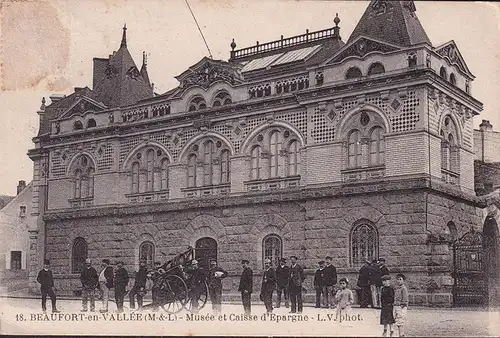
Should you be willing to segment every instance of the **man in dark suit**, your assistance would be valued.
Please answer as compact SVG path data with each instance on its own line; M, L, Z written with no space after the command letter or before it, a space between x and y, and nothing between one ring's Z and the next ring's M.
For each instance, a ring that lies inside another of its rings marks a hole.
M380 267L378 263L377 259L373 259L369 270L370 274L369 278L370 282L370 286L372 298L372 307L376 308L380 308L381 307L380 302L380 290L382 285L382 281L381 276L382 278Z
M335 303L334 299L335 295L335 286L337 283L337 274L335 266L332 263L332 257L328 256L325 259L326 261L324 283L324 295L326 302L325 307L335 308Z
M190 292L189 294L191 298L191 312L198 313L199 309L199 299L205 287L206 273L203 269L198 266L198 260L192 260L190 269L188 271L189 276L188 283L190 287Z
M371 299L370 282L370 261L366 260L364 265L360 268L358 278L357 285L360 289L360 296L359 303L361 308L366 308L372 303Z
M266 307L267 313L272 313L273 308L272 303L272 295L274 290L276 286L276 275L274 270L271 266L271 263L270 259L266 259L264 265L264 269L262 281L261 292L261 297Z
M57 313L61 312L56 308L56 296L53 290L54 284L53 276L52 272L49 268L49 264L50 264L49 260L45 259L43 269L39 271L37 278L38 284L39 282L41 286L42 304L42 309L45 314L46 310L46 301L47 295L50 297L52 305L52 313Z
M284 297L285 303L285 307L288 308L289 306L289 277L290 273L289 268L286 264L286 259L281 257L279 266L275 269L276 274L277 286L277 299L276 308L280 308L282 292Z
M389 275L391 273L385 264L385 259L383 258L379 258L378 263L379 261L379 265L381 276Z
M92 266L91 261L88 257L86 260L86 265L81 272L80 279L83 287L82 292L82 312L86 312L88 310L87 306L89 298L90 300L90 311L94 312L95 308L95 290L98 286L98 275L95 269Z
M123 304L127 286L128 286L129 278L127 270L123 267L124 263L120 260L117 264L117 269L115 273L114 283L115 291L115 298L117 306L117 312L123 312Z
M305 278L304 274L303 269L297 262L297 256L291 256L290 279L289 289L290 295L291 305L291 309L290 313L302 313L303 306L302 295L302 284Z
M325 265L325 261L319 261L319 267L316 271L315 273L313 282L316 293L316 308L320 308L321 306L321 296L323 295L323 299L325 302L324 292L323 294L324 289L324 281L325 275L324 271Z
M100 312L104 313L108 312L109 290L112 289L114 284L113 279L114 278L113 269L110 265L109 259L103 259L101 266L101 271L99 275L99 285L101 293L102 301L102 308Z
M219 314L221 311L222 289L222 280L228 275L226 271L222 268L217 265L217 261L213 259L210 263L210 267L208 275L208 287L213 310L215 314Z
M242 298L242 302L244 310L245 315L251 315L251 295L253 291L253 272L249 266L249 261L245 259L242 261L243 271L241 275L238 291L241 292Z
M129 300L130 308L135 310L135 296L137 296L138 309L141 309L143 305L143 298L146 293L146 285L147 271L146 262L142 259L139 264L139 269L136 274L133 288L129 291Z

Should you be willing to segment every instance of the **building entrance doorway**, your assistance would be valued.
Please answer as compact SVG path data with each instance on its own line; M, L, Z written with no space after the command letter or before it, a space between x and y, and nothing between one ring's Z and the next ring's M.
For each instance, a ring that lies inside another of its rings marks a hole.
M210 265L210 260L214 259L217 260L217 243L215 239L208 237L204 237L196 241L195 246L195 259L198 261L201 268L208 269Z

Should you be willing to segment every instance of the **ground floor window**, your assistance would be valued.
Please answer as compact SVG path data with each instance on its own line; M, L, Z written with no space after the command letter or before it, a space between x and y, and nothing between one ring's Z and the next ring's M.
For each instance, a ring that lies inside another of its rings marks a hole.
M195 246L195 259L199 262L199 266L202 268L208 269L210 265L210 260L214 259L217 260L217 243L215 239L209 237L205 237L196 241Z
M351 234L351 264L355 267L360 266L367 260L378 259L378 234L376 228L371 224L367 222L357 223L352 229Z
M266 236L263 240L263 264L266 259L270 259L274 266L278 266L280 257L282 259L283 248L282 241L280 236L273 234Z
M154 245L151 241L146 241L142 243L141 244L139 248L139 261L143 261L146 262L146 266L148 269L152 269L154 265L155 249Z
M84 238L79 237L77 238L76 238L73 244L72 253L72 273L80 273L83 269L85 265L85 261L88 256L88 247L87 243Z
M21 265L22 255L21 251L11 251L10 264L10 269L13 270L21 270Z

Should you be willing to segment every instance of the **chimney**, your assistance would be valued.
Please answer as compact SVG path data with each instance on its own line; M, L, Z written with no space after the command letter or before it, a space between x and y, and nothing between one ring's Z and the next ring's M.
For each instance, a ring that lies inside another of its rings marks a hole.
M18 196L20 192L25 189L26 185L26 182L24 180L20 180L17 187L17 194Z
M51 103L54 103L66 97L66 95L62 94L53 94L49 97L51 101Z
M492 131L492 126L489 121L490 120L482 120L482 123L478 126L480 127L480 131Z

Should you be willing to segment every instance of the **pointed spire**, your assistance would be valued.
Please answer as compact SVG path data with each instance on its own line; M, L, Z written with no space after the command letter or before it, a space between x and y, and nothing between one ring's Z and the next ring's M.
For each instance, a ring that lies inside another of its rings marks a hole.
M147 66L147 56L145 51L143 51L143 60L141 69L144 68L148 67Z
M126 34L127 26L126 28L126 24L125 22L123 29L122 38L120 48L127 48Z

